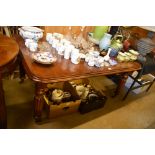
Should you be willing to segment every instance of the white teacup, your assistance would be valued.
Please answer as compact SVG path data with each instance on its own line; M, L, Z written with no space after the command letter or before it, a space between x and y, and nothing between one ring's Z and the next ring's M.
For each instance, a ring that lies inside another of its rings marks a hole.
M89 59L88 64L88 65L92 67L93 65L94 67L95 63L94 59Z
M88 61L93 58L93 56L89 54L86 54L85 59L86 62L90 62Z
M95 66L98 67L103 67L104 65L104 61L102 61L98 59L98 60L95 61Z
M52 35L49 39L48 43L49 41L49 45L50 43L52 46L53 42L54 38L55 39Z
M64 53L64 57L65 59L69 59L71 54L71 50L67 49L65 49Z
M80 61L80 56L79 49L73 49L71 53L71 62L75 64L78 64Z
M36 51L38 47L38 44L35 42L33 42L29 43L29 46L27 46L31 49L35 49ZM33 50L33 51L34 51L35 50Z
M53 36L52 33L47 33L46 36L46 41L47 39L48 43Z
M34 42L34 40L30 39L26 39L25 42L26 47L28 47L29 49L29 44Z
M98 57L100 53L97 51L91 51L88 53L94 57Z
M38 43L31 39L26 39L25 43L26 47L30 49L30 51L34 51L33 52L37 50L38 47Z
M30 47L30 51L33 52L35 52L37 49L38 48Z
M56 50L57 50L59 55L64 55L64 49L65 49L63 45L59 45L61 46L57 46Z
M54 48L56 48L59 43L59 40L55 39L53 39L52 46Z
M76 48L72 50L71 54L71 58L78 58L79 56L79 49L76 49Z
M71 62L75 64L79 64L80 60L80 56L78 57L71 57Z
M65 48L64 53L64 57L65 59L69 59L71 55L71 53L74 49L74 46L72 45L64 45Z

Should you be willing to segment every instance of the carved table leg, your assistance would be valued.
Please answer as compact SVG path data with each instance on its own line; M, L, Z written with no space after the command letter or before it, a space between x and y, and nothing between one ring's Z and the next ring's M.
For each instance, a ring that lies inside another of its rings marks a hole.
M119 82L113 96L114 97L118 95L119 95L119 94L121 90L124 86L128 77L128 73L122 73L120 76Z
M35 90L34 105L34 117L36 122L40 122L42 118L43 103L43 96L45 92L46 84L43 84L38 82L38 83L35 84Z
M7 127L7 115L5 101L4 96L4 92L2 83L2 79L1 70L0 71L0 129L8 128Z

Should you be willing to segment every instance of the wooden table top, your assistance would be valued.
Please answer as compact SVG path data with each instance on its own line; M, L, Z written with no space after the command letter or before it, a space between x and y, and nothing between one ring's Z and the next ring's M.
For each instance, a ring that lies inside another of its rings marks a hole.
M22 57L23 57L23 60L24 66L29 77L30 78L35 81L38 82L46 83L55 82L65 81L75 79L84 78L102 75L109 75L126 72L130 72L135 71L141 69L141 65L137 62L128 62L120 63L114 66L98 68L96 67L92 67L88 66L86 62L82 61L78 64L76 65L71 62L71 60L67 60L63 58L63 56L58 55L58 57L57 61L53 64L49 65L45 65L39 64L33 61L30 56L30 52L28 48L25 47L24 40L19 36L15 36L16 41L18 42Z
M0 35L0 67L4 66L16 57L19 51L19 47L16 41L12 38L8 37L4 35Z

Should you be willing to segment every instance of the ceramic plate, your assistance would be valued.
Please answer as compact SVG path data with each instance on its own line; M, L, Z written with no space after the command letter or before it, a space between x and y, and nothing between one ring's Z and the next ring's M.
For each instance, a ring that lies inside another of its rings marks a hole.
M55 59L50 52L45 52L41 53L37 52L39 53L34 53L32 56L33 60L39 63L44 64L51 64L55 62L56 61L56 57Z
M30 26L22 26L24 27L20 27L25 31L34 32L36 33L43 32L43 30L39 28Z

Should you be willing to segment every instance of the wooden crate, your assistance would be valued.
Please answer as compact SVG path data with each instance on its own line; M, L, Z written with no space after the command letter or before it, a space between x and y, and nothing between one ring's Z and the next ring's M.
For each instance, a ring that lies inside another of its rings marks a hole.
M53 102L52 102L48 99L46 95L44 97L46 103L45 108L47 113L47 117L50 118L54 118L60 116L67 115L65 114L70 114L76 112L78 112L79 106L81 102L80 98L79 97L76 93L76 92L70 84L71 83L66 82L62 83L58 83L53 85L54 86L50 85L50 88L63 89L61 90L67 91L71 93L71 101L67 102L61 103L58 105L53 104Z

